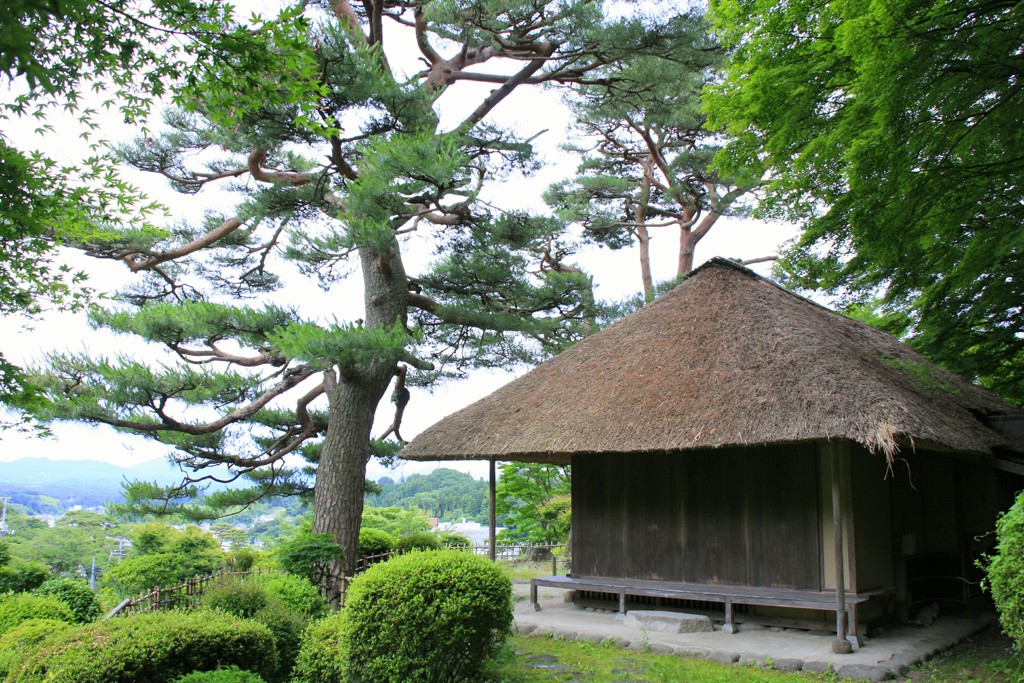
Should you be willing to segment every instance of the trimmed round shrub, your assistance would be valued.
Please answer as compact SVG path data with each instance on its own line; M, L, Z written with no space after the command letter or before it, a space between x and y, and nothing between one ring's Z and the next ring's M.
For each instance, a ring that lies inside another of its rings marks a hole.
M425 550L438 549L440 544L438 535L432 532L412 532L398 538L394 545L394 549L405 552L413 550Z
M144 681L167 681L195 671L207 671L232 665L257 673L265 678L273 673L277 663L273 638L267 627L252 621L239 619L225 613L205 610L190 612L169 611L128 615L71 628L46 641L20 666L9 673L5 683L133 683Z
M238 617L249 618L267 607L270 600L266 588L254 581L248 581L238 577L227 577L208 586L199 601L199 605L211 609L221 610Z
M61 601L71 609L75 619L75 623L86 623L97 619L101 614L100 602L85 581L66 578L55 577L48 580L33 590L31 594L53 597Z
M294 671L297 680L307 683L344 683L347 679L343 629L345 612L341 611L332 614L310 625L302 635L301 646Z
M268 593L278 598L291 610L309 619L319 618L329 612L329 607L317 588L308 579L290 574L268 574L258 574L254 578L257 583L265 588Z
M452 532L444 532L437 535L441 547L452 548L469 548L472 544L469 538L460 534Z
M269 602L267 606L253 615L251 619L266 626L273 635L277 654L277 665L272 675L268 676L267 680L273 683L280 681L288 681L298 655L301 643L301 636L307 625L306 620L300 615L290 610L280 601L274 599Z
M53 597L32 595L27 593L0 595L0 635L6 633L23 622L32 619L50 619L68 623L72 623L76 620L73 612L67 605Z
M265 585L251 578L231 577L208 588L199 602L202 607L226 612L237 617L250 619L266 626L273 635L278 658L277 666L268 679L273 682L287 680L299 650L301 635L306 625L306 620L300 612L291 610L288 606L269 591Z
M213 671L197 672L191 673L176 680L175 683L266 683L264 679L258 675L248 671L243 670L233 666L233 667Z
M995 555L988 558L986 586L991 592L993 600L999 612L1001 624L1004 632L1013 639L1018 650L1024 651L1024 493L1017 500L999 519L996 525L997 546Z
M30 656L33 651L47 639L72 626L68 623L51 619L29 619L0 636L0 680L4 680L8 673L18 666Z
M510 630L513 616L510 579L496 566L484 558L458 551L427 551L410 553L373 566L351 584L343 613L342 652L350 678L357 681L402 683L477 680L480 667L488 656L503 643Z
M394 547L397 541L396 537L391 534L379 529L369 528L361 528L359 536L359 541L358 552L361 557L386 553Z

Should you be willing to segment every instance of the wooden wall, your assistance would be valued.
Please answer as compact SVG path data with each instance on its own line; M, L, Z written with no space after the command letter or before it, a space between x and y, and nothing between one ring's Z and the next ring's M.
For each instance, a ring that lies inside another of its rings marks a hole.
M580 575L818 589L821 585L818 478L816 448L812 445L724 449L692 453L636 455L587 455L574 457L572 483L573 509L573 574Z

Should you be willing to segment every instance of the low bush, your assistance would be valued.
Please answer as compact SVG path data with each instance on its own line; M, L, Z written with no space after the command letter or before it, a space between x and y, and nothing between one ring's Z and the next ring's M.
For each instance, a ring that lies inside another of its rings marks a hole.
M308 619L318 618L326 614L329 610L327 603L315 585L305 578L289 574L266 573L255 575L255 580L266 589L268 593L275 596L292 610Z
M345 612L341 611L332 614L310 625L302 635L301 646L294 671L297 680L307 683L346 683L346 660L343 631Z
M238 577L225 577L220 580L208 585L199 601L199 605L211 609L221 610L242 618L250 618L256 613L266 608L269 602L267 590L257 582Z
M265 625L273 635L277 654L277 665L273 673L266 678L273 683L288 681L300 649L302 632L306 629L307 622L301 615L290 610L280 601L274 599L269 602L267 606L253 615L252 620Z
M23 622L32 619L50 619L68 623L72 623L76 620L73 612L67 605L53 597L32 595L27 593L0 595L0 635L6 633Z
M102 614L99 601L86 582L68 578L52 577L33 590L32 594L52 597L58 599L70 608L75 618L75 623L86 623L96 619Z
M4 680L9 672L18 666L30 656L36 647L40 646L44 641L66 629L71 628L71 624L51 619L28 619L0 636L0 681Z
M361 528L359 536L359 556L364 557L370 555L377 555L385 553L391 550L395 545L397 541L396 537L391 534L379 529L367 528Z
M271 593L263 583L250 577L230 577L208 587L200 601L201 607L222 611L237 617L250 619L266 626L273 635L278 658L277 666L268 679L273 682L286 680L294 664L300 645L300 637L307 623L302 613L291 609L287 604Z
M176 680L175 683L265 683L265 680L257 674L234 667L212 671L194 672Z
M411 552L372 567L354 581L349 590L343 615L341 652L350 680L370 683L431 683L447 681L475 680L483 662L508 635L512 622L511 581L491 562L468 553L448 551Z
M988 559L985 587L991 591L993 600L998 610L1003 630L1014 642L1018 650L1024 650L1024 494L1021 494L1009 510L998 519L996 526L997 545L996 554Z
M191 672L214 670L220 667L234 665L267 677L275 671L276 659L273 637L265 625L240 619L225 613L205 610L189 612L167 611L124 616L71 628L46 641L19 667L9 673L5 683L134 683L145 681L169 681Z
M412 532L402 536L395 541L394 549L405 552L413 550L430 550L440 548L440 543L438 535L432 532Z
M472 544L469 538L460 534L452 532L444 532L437 535L441 547L450 548L469 548Z

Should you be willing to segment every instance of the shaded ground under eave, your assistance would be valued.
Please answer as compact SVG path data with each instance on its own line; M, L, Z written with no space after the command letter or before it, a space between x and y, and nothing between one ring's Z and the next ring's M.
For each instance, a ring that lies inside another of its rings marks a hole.
M520 634L543 635L587 642L611 642L624 648L704 658L719 662L764 665L769 662L777 670L794 672L834 670L839 677L858 680L883 681L905 674L909 667L947 649L996 622L995 614L983 613L967 616L940 616L930 627L909 626L890 627L864 641L861 647L850 654L838 655L831 652L832 634L791 629L768 628L746 625L733 635L717 630L705 633L664 633L627 626L614 611L587 610L564 601L564 590L539 588L540 611L533 611L528 599L529 581L514 584L516 629Z

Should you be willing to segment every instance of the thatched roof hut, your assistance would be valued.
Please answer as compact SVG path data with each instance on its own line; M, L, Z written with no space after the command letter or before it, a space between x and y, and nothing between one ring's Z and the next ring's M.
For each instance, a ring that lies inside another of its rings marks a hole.
M997 452L1023 452L1022 442L995 431L989 424L1024 419L1024 413L958 376L941 369L889 335L807 300L728 260L714 259L692 272L679 287L420 434L400 454L409 460L488 459L567 463L576 455L607 453L664 453L700 449L845 439L890 457L899 450L939 450L990 457Z

